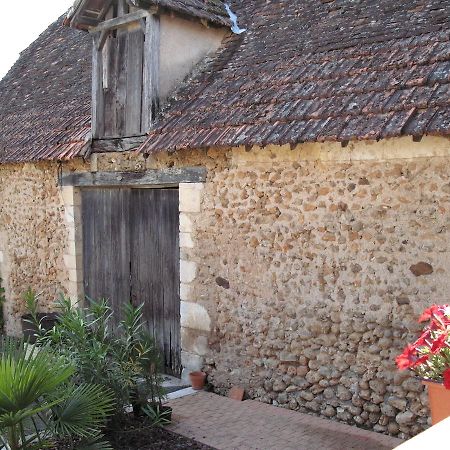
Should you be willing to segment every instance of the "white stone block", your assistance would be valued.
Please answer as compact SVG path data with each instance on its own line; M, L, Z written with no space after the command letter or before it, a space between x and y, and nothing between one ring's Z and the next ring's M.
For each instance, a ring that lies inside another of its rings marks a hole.
M203 183L181 183L179 186L179 200L180 212L187 212L196 213L200 212L201 208L201 198L203 187Z
M184 213L180 213L180 222L179 226L180 232L184 232L189 233L193 231L193 228L192 221L188 214Z
M65 222L70 225L75 224L75 207L72 205L65 205L65 215L64 213Z
M69 281L75 282L79 282L82 278L82 273L81 269L70 269L68 270L69 274Z
M197 273L197 264L194 262L182 260L180 262L180 281L183 283L190 283L195 280Z
M182 327L181 330L181 348L185 351L201 356L206 355L208 351L208 340L207 336L202 335L196 336L197 331L192 332L190 329Z
M194 242L193 242L191 233L180 232L180 247L185 248L193 248L194 246Z
M71 281L69 281L67 285L67 289L69 298L71 299L73 304L77 303L78 299L82 297L83 286L81 282Z
M186 301L193 300L192 295L192 288L190 284L182 283L180 283L180 299Z
M184 369L188 370L189 371L196 371L201 370L202 367L204 363L204 361L203 357L188 352L182 351L181 354L181 363Z
M74 204L74 188L71 186L63 186L61 190L61 193L64 205L69 206L73 206Z
M81 245L76 245L76 242L72 240L68 240L67 245L66 252L65 254L69 255L73 255L78 256L82 254L81 251Z
M81 268L81 262L79 258L75 255L70 255L66 254L63 256L66 268L70 270L75 270Z
M182 327L190 328L197 330L210 331L211 325L211 320L207 311L203 306L197 303L181 301L180 310L180 322Z
M4 256L3 251L0 251L0 264L4 262Z

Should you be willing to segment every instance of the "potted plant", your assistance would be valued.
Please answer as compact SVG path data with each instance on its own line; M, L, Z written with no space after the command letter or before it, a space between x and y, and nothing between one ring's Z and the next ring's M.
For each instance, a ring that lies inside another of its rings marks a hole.
M418 322L428 322L421 335L413 344L409 344L400 355L396 357L397 367L401 370L410 369L420 377L428 388L429 402L433 425L450 415L450 305L434 305L424 311Z

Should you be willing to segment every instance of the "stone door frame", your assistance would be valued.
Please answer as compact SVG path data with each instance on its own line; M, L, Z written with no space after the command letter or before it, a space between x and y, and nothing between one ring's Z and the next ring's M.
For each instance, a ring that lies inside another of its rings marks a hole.
M204 356L207 350L208 337L211 326L211 321L206 309L192 298L191 292L198 273L198 264L187 256L195 247L193 223L201 212L202 196L206 179L206 169L201 167L194 168L150 170L145 172L84 172L62 175L62 192L65 222L68 232L64 260L68 276L66 287L68 296L75 302L84 297L83 276L81 193L81 188L98 186L107 187L127 186L137 188L178 187L179 197L179 219L180 265L180 317L182 378L187 380L189 372L201 369L204 363Z

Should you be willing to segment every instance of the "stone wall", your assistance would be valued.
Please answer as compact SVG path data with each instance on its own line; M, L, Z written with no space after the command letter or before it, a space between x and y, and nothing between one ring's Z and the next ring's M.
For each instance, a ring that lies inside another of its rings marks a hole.
M68 240L68 230L65 223L65 212L62 191L58 186L58 163L40 163L34 164L0 165L0 273L6 292L7 303L5 309L7 334L17 335L21 332L20 317L25 311L22 295L28 287L42 293L40 301L43 312L52 309L54 301L60 292L67 293L68 279L68 272L65 266L63 257Z
M116 171L179 166L206 166L208 171L206 184L180 186L181 313L183 363L188 370L204 367L217 392L225 392L233 385L242 385L250 397L287 408L320 415L402 437L412 436L427 426L427 401L422 385L407 373L395 370L394 358L420 329L416 321L421 310L432 303L449 301L447 287L450 253L450 145L447 139L426 138L417 144L406 138L372 143L351 143L344 149L338 144L312 144L289 147L195 151L144 157L135 153L92 155L90 166L64 165L64 170ZM75 216L69 221L71 210L76 217L78 202L76 191L57 188L57 165L42 164L0 167L0 270L6 281L10 315L21 311L19 296L28 285L45 290L49 302L57 291L78 292L81 282L79 243L81 232ZM11 318L8 331L16 332Z
M402 437L412 436L426 427L428 415L426 395L420 383L395 367L394 359L407 343L415 338L419 329L416 319L423 308L434 302L449 301L448 285L450 249L450 165L448 141L428 139L419 144L406 139L371 145L361 144L347 148L313 145L295 149L277 148L229 151L227 165L211 169L202 195L201 212L192 220L192 247L186 250L188 259L195 264L196 278L190 283L189 300L198 304L197 323L208 310L204 325L212 327L208 339L209 350L198 351L198 323L189 340L185 329L184 351L203 356L204 366L214 387L222 393L234 384L244 386L249 396L284 407L317 414Z

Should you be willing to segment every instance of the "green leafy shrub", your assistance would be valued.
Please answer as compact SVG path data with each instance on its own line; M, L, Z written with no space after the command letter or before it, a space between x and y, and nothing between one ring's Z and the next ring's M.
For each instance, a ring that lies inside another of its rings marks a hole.
M69 382L76 369L64 359L44 347L39 348L10 338L6 338L1 341L0 372L0 444L11 450L33 450L51 447L57 441L64 438L66 448L79 449L110 449L109 445L101 440L100 429L105 426L108 417L113 411L113 396L110 390L102 386L85 384L76 386Z
M91 300L88 308L80 308L73 304L70 299L61 297L58 310L59 318L54 328L39 338L38 343L49 344L76 367L73 377L74 383L99 383L113 391L117 406L116 417L123 414L126 406L131 405L137 415L147 402L161 404L164 394L161 384L159 353L152 338L145 329L142 313L142 306L136 308L129 304L124 305L123 319L114 331L112 312L105 299L97 302Z
M1 335L4 331L4 312L3 308L6 301L5 294L5 290L2 285L2 280L0 277L0 333Z

